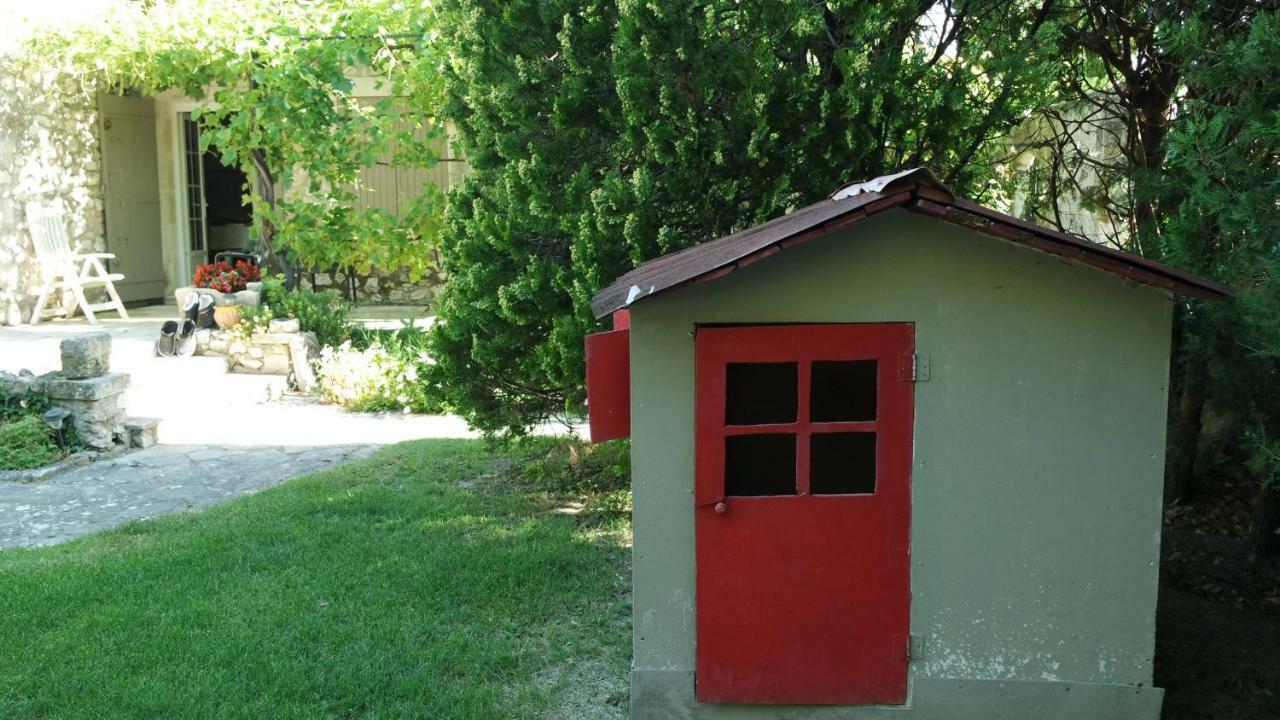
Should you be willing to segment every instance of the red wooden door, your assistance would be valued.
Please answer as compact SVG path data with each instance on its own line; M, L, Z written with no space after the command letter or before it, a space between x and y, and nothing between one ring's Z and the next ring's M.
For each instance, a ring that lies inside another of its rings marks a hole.
M701 327L696 335L696 696L699 702L803 704L897 704L905 702L909 630L910 470L912 454L913 384L900 375L914 351L914 327L908 323L880 324Z

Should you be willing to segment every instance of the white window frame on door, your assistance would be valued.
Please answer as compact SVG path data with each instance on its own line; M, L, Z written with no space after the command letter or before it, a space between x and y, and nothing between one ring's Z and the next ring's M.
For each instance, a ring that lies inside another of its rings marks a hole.
M182 250L184 273L188 278L194 275L195 266L207 261L208 235L207 210L207 198L205 193L203 155L199 150L198 135L191 137L188 131L197 125L190 111L178 112L177 123L180 173L179 184L181 189L179 206L183 239ZM199 243L194 233L196 219L192 217L193 191L199 194ZM203 253L200 262L193 262L197 253ZM196 163L194 179L191 165L192 157Z

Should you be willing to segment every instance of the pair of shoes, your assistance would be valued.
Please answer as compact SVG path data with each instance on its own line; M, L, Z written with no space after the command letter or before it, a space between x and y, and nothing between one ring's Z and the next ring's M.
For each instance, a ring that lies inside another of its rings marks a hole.
M194 323L196 328L203 329L213 328L215 324L213 311L214 301L211 296L197 293L192 293L186 297L182 310L184 318Z
M172 357L177 356L188 357L194 354L196 347L196 340L195 336L196 324L192 319L185 319L181 321L166 321L162 326L160 339L155 342L155 355L163 357Z

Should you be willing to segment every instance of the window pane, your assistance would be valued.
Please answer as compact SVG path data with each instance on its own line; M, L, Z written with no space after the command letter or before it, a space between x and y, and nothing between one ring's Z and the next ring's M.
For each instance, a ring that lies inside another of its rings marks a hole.
M869 494L875 492L876 480L876 434L867 432L857 433L824 433L811 436L811 450L810 493L815 494Z
M749 496L754 495L794 495L796 491L796 441L794 435L786 434L764 434L725 437L725 495Z
M876 419L877 391L877 360L861 360L857 361L817 361L813 363L810 398L810 420L816 422L851 421L867 421Z
M745 425L795 422L797 418L798 374L797 362L783 363L729 363L726 368L726 423L732 425Z

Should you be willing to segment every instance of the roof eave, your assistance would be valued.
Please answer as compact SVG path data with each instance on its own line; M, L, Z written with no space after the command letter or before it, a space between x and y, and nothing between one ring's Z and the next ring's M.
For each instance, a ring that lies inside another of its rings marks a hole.
M887 209L902 207L986 234L1037 249L1048 254L1089 265L1143 284L1164 289L1171 293L1211 300L1236 297L1235 289L1162 264L1060 232L1053 231L956 197L925 168L917 169L879 179L875 185L888 194L878 192L868 183L844 185L827 200L799 210L795 214L814 212L822 219L738 255L728 252L725 260L685 277L671 278L670 266L678 266L681 257L687 256L704 259L707 248L698 246L645 263L617 279L593 298L592 311L598 319L638 301L692 284L717 279L755 262L852 224ZM782 216L761 225L711 242L718 243L738 237L790 217ZM822 203L848 204L842 212L830 212L839 208Z

